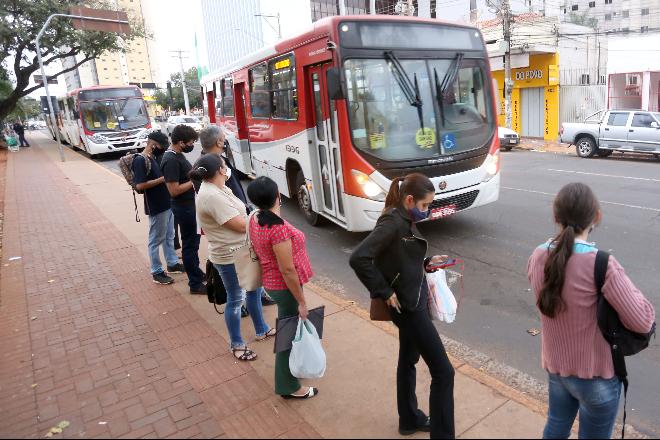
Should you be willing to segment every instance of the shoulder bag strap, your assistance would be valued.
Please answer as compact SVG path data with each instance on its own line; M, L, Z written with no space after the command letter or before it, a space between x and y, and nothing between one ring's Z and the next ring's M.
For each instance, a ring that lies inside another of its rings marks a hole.
M616 350L616 346L611 348L613 362L615 373L622 383L624 390L624 407L622 425L622 439L625 439L625 428L627 417L627 395L629 384L627 377L627 370L625 362L625 358L620 350ZM605 283L610 255L606 252L599 250L596 255L595 272L595 279L599 301L604 300L602 290ZM598 318L600 321L600 316Z
M250 234L250 228L251 222L254 217L261 210L255 209L248 217L246 225L246 245L248 246L252 246L252 244Z

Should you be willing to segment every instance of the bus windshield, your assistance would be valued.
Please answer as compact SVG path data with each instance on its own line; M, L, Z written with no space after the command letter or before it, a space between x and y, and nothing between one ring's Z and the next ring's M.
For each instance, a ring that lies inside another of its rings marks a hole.
M344 64L347 87L349 115L353 142L358 149L384 161L405 161L436 158L465 152L483 147L492 138L495 127L491 94L484 62L475 60L459 60L459 65L452 69L452 59L400 59L401 66L410 78L416 77L422 104L422 119L421 124L417 108L410 104L396 78L396 72L390 61L384 59L347 59ZM454 81L446 86L442 99L438 99L438 86L444 79L454 76Z
M80 102L80 108L85 127L90 131L114 131L127 130L145 126L149 123L149 118L143 100L139 98L131 98L127 99L105 100L86 102Z

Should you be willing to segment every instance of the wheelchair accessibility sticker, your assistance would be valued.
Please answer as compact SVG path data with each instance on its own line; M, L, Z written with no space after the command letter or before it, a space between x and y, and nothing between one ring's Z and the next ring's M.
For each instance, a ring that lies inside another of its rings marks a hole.
M445 150L453 150L456 146L456 139L455 135L451 133L448 133L443 135L441 139L442 145Z

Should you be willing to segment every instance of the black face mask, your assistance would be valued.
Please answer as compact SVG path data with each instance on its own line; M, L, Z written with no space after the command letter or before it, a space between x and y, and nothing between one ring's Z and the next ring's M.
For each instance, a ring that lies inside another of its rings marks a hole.
M189 153L193 151L194 149L194 144L192 145L184 145L182 149L183 152L185 153Z

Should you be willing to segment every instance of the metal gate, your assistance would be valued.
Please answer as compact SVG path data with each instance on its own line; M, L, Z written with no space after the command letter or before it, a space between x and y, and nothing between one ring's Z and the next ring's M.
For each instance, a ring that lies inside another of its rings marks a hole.
M597 112L607 108L607 86L603 85L580 86L576 85L566 86L562 85L560 88L560 124L567 123L583 122L585 118Z
M522 136L526 137L543 138L544 136L545 117L544 98L544 88L527 88L521 90L522 100L521 98L522 120Z

